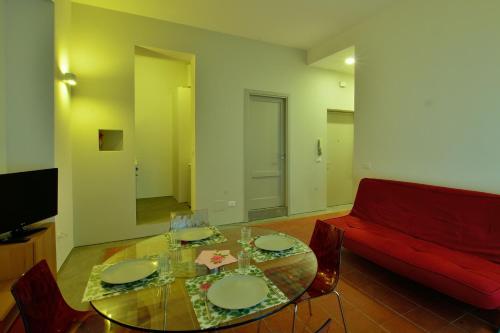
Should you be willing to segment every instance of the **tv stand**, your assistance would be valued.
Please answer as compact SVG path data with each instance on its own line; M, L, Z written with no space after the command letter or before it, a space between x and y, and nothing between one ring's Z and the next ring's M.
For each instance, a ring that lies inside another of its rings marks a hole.
M36 233L39 231L46 230L47 228L48 227L44 227L28 228L22 227L11 231L11 237L14 238L26 238L26 237Z
M24 226L22 227L11 231L9 236L5 237L7 238L0 239L0 244L5 244L24 243L28 241L29 241L28 235L29 236L43 230L47 230L47 227L25 228Z
M54 277L56 273L55 232L55 227L54 223L40 223L34 228L43 227L41 231L34 233L32 228L27 230L33 234L28 237L12 238L16 240L27 238L27 242L17 243L0 243L0 332L7 332L9 328L18 316L17 307L10 291L12 284L24 273L35 264L43 259L47 260Z
M29 238L25 237L11 237L13 236L1 239L0 240L0 245L3 244L11 244L20 243L24 243L29 241Z

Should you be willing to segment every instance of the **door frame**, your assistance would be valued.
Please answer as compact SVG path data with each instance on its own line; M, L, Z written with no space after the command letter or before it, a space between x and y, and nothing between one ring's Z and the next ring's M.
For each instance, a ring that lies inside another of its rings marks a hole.
M331 113L352 114L353 118L353 128L355 125L355 110L353 109L336 109L328 108L326 114L326 124L328 127L328 114ZM328 187L328 148L326 158L327 158L325 165L325 169L326 183ZM328 206L328 188L327 186L325 189L325 201L327 209L332 206ZM352 167L354 168L354 147L355 134L353 131L353 150ZM353 197L356 193L355 189L354 180L354 169L353 170ZM328 139L328 128L326 132L326 136ZM328 140L326 140L326 146L328 147ZM354 196L353 198L353 202L354 200Z
M289 182L289 171L290 167L289 150L288 140L289 136L289 115L288 117L289 102L290 98L288 94L250 89L244 89L244 105L243 128L243 195L244 201L243 205L244 211L244 222L248 222L248 215L249 211L248 206L247 183L247 166L246 162L247 138L248 133L246 128L247 118L249 114L250 106L250 100L251 96L265 97L278 98L283 100L284 110L284 138L285 170L283 170L284 190L284 207L286 212L286 216L288 216L289 208L290 189Z

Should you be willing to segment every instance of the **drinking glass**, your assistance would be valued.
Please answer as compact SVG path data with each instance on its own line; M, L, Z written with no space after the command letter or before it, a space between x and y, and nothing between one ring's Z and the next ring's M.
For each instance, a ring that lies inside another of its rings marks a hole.
M178 231L174 229L170 233L169 254L171 264L172 263L179 263L181 260L181 242L178 237L177 233Z
M251 228L249 227L242 227L241 230L241 236L240 238L241 242L246 243L250 242L251 238Z
M170 231L170 243L169 245L170 249L178 248L181 246L181 242L178 236L178 230L174 229L175 230Z
M171 258L168 256L164 254L159 256L159 269L160 275L168 275L172 273Z
M247 273L248 269L249 271L251 257L249 253L245 251L241 251L238 255L238 271L243 274Z

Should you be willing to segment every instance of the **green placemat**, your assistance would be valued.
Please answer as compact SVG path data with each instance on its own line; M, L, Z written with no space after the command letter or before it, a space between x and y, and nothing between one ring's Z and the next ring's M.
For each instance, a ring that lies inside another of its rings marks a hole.
M201 329L204 329L217 326L225 322L263 310L280 304L288 302L288 298L281 291L272 281L268 279L260 269L254 266L250 266L247 274L263 278L267 284L269 291L266 299L260 303L252 307L239 310L228 310L220 308L208 302L210 314L210 318L208 318L207 312L204 299L200 295L200 286L206 283L211 284L227 275L237 274L237 271L224 271L218 274L206 275L186 280L186 288L190 297L195 313Z
M83 296L82 302L98 300L109 297L124 294L131 292L153 287L158 287L173 282L175 278L170 274L157 272L143 279L130 283L114 285L102 282L100 276L102 271L114 264L103 264L101 265L97 265L93 267ZM157 256L146 257L151 260L158 260Z
M190 248L197 247L205 245L209 245L226 242L227 238L220 232L218 228L214 226L210 226L209 228L213 230L213 235L210 237L202 240L196 241L184 242L184 240L181 244L181 247L186 248ZM169 239L169 241L172 236L171 232L170 232L165 234L165 236Z
M306 244L299 240L295 238L279 232L279 235L291 238L295 241L295 245L291 248L287 250L283 251L268 251L257 248L254 244L255 240L259 237L254 237L249 243L245 243L238 241L241 245L243 249L251 254L252 258L255 262L263 262L275 259L287 257L299 254L311 252L312 250Z

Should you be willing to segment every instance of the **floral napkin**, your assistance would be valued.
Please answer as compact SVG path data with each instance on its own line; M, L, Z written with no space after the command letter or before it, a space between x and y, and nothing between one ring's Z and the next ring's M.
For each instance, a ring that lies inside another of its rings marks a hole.
M206 265L209 269L213 269L221 266L233 263L238 260L230 254L230 250L205 250L200 253L198 257L195 261L198 264L202 265Z

